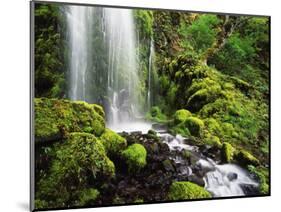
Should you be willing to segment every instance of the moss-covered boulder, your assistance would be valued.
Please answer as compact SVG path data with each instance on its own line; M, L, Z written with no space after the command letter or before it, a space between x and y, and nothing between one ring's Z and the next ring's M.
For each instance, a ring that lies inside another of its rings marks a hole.
M180 109L182 110L177 110L174 115L174 123L177 124L181 123L185 121L186 121L186 119L192 116L191 112L185 109Z
M259 160L256 158L251 154L245 150L243 150L239 151L236 155L235 153L235 158L240 165L243 166L253 165L255 166L259 165Z
M208 77L205 77L207 78L193 80L192 83L191 87L187 90L189 97L187 103L188 109L193 112L197 112L198 111L205 105L211 102L214 102L221 94L221 87L219 83L213 80Z
M41 142L59 140L68 135L68 133L75 132L84 132L91 133L99 137L103 132L105 128L104 114L103 110L100 106L92 104L87 103L82 101L75 101L54 99L42 98L35 98L34 102L35 118L35 142Z
M187 118L185 122L185 126L187 127L189 131L192 136L200 137L201 134L204 126L204 122L200 119L195 117L190 117L188 118Z
M233 160L234 152L235 154L235 149L230 143L226 142L224 142L221 149L221 160L222 162L227 163L231 162Z
M222 146L222 144L219 138L219 137L211 135L212 134L207 134L203 140L204 140L204 144L214 147L221 148Z
M167 197L168 200L172 200L174 201L181 200L198 199L207 198L211 198L211 194L206 190L202 187L190 182L183 181L181 182L175 182L170 186Z
M58 144L55 148L55 152L53 161L47 175L38 182L36 192L36 199L47 201L50 207L61 207L67 202L71 205L76 205L77 203L71 201L75 199L79 199L80 189L85 189L95 182L96 180L101 179L104 181L115 176L115 167L112 161L107 156L104 148L100 140L97 139L94 135L86 133L70 133L66 141L62 144Z
M129 172L133 173L136 172L137 172L143 168L146 164L146 159L147 153L145 147L140 144L134 144L130 146L127 149L122 152L122 156L125 160L128 167Z
M101 135L100 139L106 151L109 155L114 156L118 155L127 147L127 143L126 139L119 135L113 131L109 129L105 129L104 133Z
M261 167L256 167L252 165L249 165L247 168L251 174L253 174L258 181L259 183L259 192L262 194L268 195L269 193L269 170L267 168Z

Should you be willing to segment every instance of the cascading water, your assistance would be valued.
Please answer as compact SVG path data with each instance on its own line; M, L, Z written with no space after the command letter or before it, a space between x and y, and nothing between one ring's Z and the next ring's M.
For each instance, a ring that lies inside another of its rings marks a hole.
M109 126L113 127L122 122L129 122L137 112L133 110L138 106L138 99L137 88L139 81L138 74L138 70L136 62L137 58L135 29L132 10L106 8L104 11L105 35L108 51L108 83L107 94L111 101L111 116L109 119Z
M233 164L224 164L220 165L211 159L201 155L199 151L198 147L186 144L185 138L179 135L173 137L170 133L160 132L159 135L163 140L163 142L167 143L171 151L176 151L187 150L191 152L191 154L195 154L197 159L198 159L194 168L197 169L199 168L202 172L205 172L203 179L205 183L205 188L215 197L238 196L242 196L246 195L245 190L251 194L251 190L255 190L258 186L258 184L255 180L251 179L248 172L237 165ZM192 174L192 167L186 167L186 173L188 176ZM183 159L178 157L174 158L176 163L181 163Z
M138 93L139 83L137 61L137 49L135 35L135 28L132 10L112 8L98 8L79 6L68 6L65 11L67 23L67 32L69 52L68 60L69 72L69 98L73 100L83 100L92 103L97 103L102 104L105 108L109 127L113 128L124 122L129 122L138 116L138 108L140 105L138 101L139 94Z
M148 82L147 99L147 106L149 110L151 107L151 93L152 93L151 91L152 87L151 85L152 81L151 77L152 77L153 66L154 60L153 62L154 56L154 41L152 37L151 36L150 45L150 50L149 59L148 76Z
M89 39L90 39L89 35L92 30L91 25L93 17L93 8L76 6L72 6L67 8L66 15L68 32L69 56L69 66L70 72L69 77L70 81L69 86L69 95L70 99L75 100L86 100L86 94L87 90L86 77L88 65L88 61L91 55L91 50Z

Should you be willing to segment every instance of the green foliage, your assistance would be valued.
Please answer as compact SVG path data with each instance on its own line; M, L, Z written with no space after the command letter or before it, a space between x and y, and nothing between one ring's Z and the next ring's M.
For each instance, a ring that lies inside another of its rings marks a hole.
M207 14L203 14L205 15L201 15L190 24L188 24L185 22L181 22L180 28L179 29L179 33L182 37L181 45L187 50L191 48L195 50L198 53L202 53L213 44L214 41L218 30L216 26L220 23L220 22L219 18L215 15Z
M102 144L94 135L86 133L70 133L66 141L62 144L57 146L55 150L55 155L48 173L45 177L41 178L37 185L36 194L36 198L48 202L49 207L61 207L68 203L69 206L78 204L72 199L85 198L84 194L88 194L87 191L93 194L93 190L85 191L84 189L89 186L89 183L101 179L105 180L115 176L115 166L106 155L106 153ZM80 192L84 193L81 198ZM94 193L97 194L96 190Z
M192 135L198 137L200 137L201 136L204 125L204 123L201 119L194 117L189 117L189 119L188 117L184 123L185 125L188 129L191 134Z
M105 129L104 133L101 135L100 139L102 143L105 148L106 152L110 155L111 155L115 156L120 154L127 146L127 144L126 139L122 137L113 131L109 129Z
M62 50L64 45L63 40L63 30L64 26L61 25L63 17L59 11L59 6L54 4L36 4L35 9L35 96L38 97L44 96L45 97L53 97L57 98L63 96L65 92L65 74L64 70L66 66L64 63L64 55ZM58 30L62 28L62 31Z
M136 20L136 23L138 27L138 29L142 29L140 30L141 34L140 37L150 38L152 36L153 32L153 15L152 11L146 10L135 10L134 12L134 16Z
M240 28L235 31L226 42L224 46L214 57L210 58L209 63L215 65L216 68L220 70L224 73L232 75L237 76L252 84L257 84L261 82L265 83L263 79L268 80L269 62L269 44L269 18L252 17L245 21L244 21Z
M211 194L206 190L202 187L190 182L187 182L183 181L181 182L175 182L170 186L167 198L169 200L177 201L180 200L198 199L207 198L211 198Z
M269 195L269 186L268 169L260 167L256 167L252 165L249 165L248 168L248 170L258 178L259 184L259 190L261 194Z
M79 195L79 204L78 202L77 206L84 206L88 205L92 203L97 199L100 194L98 190L96 189L86 189L82 191L81 191Z
M128 169L130 173L134 173L140 171L146 164L146 159L147 153L145 148L140 144L134 144L130 146L127 149L122 152L122 156L125 160L128 167Z
M59 140L71 132L83 132L92 133L99 137L102 134L105 128L105 124L104 117L99 114L103 114L101 107L93 104L89 104L85 102L79 101L74 101L54 99L42 98L35 98L34 102L35 116L35 138L36 142L44 141L48 141Z
M167 116L163 113L162 113L161 109L157 106L153 106L150 110L146 115L146 119L147 119L151 121L155 121L161 123L166 123L167 121Z
M191 113L190 111L189 113L189 111L185 109L180 109L182 110L177 110L174 115L174 123L177 124L184 122L188 118L193 115Z
M221 158L222 162L227 163L229 163L233 161L233 157L235 152L235 150L230 143L226 142L224 142L221 149Z
M35 199L34 205L35 203L35 209L44 209L48 208L48 203L47 202L43 200Z

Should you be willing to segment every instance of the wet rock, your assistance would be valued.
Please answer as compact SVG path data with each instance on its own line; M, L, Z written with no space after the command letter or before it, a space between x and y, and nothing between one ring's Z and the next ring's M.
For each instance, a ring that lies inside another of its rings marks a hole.
M245 194L246 195L256 195L260 193L259 190L258 186L251 184L241 184L240 186Z
M160 150L162 153L163 154L167 154L171 151L170 150L169 146L165 143L160 143L159 146L160 146Z
M171 172L175 171L175 169L172 164L171 160L167 159L163 161L162 164L164 169L169 172L170 170Z
M193 174L188 177L189 181L193 182L194 183L203 187L205 186L205 182L202 177L199 177Z
M181 175L190 176L192 174L192 170L187 166L180 166L177 170L177 172L181 174Z
M167 132L168 128L166 124L162 124L156 123L152 125L152 128L157 131L166 132Z
M238 178L238 174L234 173L235 172L231 172L227 174L227 178L231 181L233 181L237 179Z

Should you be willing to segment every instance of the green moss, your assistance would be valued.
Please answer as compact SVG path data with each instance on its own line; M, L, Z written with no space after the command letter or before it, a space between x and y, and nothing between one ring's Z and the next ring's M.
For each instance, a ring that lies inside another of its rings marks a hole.
M108 158L102 144L94 135L86 133L70 133L66 141L62 144L55 146L55 155L47 175L45 176L38 182L37 187L36 198L47 201L50 207L62 207L67 201L70 205L74 205L77 203L70 201L78 198L80 189L88 187L90 182L93 182L98 179L102 179L104 181L115 176L115 166Z
M265 194L265 195L269 194L268 176L268 170L267 168L263 168L259 167L257 168L252 165L250 165L247 167L250 172L251 173L255 175L258 179L259 183L259 190L261 194Z
M35 203L35 209L43 209L48 207L48 203L47 202L43 200L35 199L34 205Z
M146 159L147 153L145 148L140 144L134 144L130 146L127 149L122 152L122 155L125 160L129 170L129 172L136 172L145 167L146 163Z
M157 132L153 130L149 130L146 136L148 139L152 139L158 141L156 140L160 140L160 139L157 134Z
M204 188L197 185L193 183L189 182L181 181L183 182L175 182L170 186L167 198L169 200L177 201L178 200L200 199L205 198L211 198L211 194L206 190Z
M206 78L196 80L196 79L192 81L192 85L187 91L189 96L187 104L188 108L189 109L193 112L197 112L198 111L205 105L211 102L214 102L221 94L221 86L216 81L209 79L211 78L206 77Z
M211 135L212 134L207 134L205 138L204 139L204 144L205 144L215 147L221 148L222 146L222 144L219 138L219 137Z
M204 122L205 125L207 130L213 135L215 135L220 136L223 132L222 128L221 127L221 126L216 119L212 118L207 118L209 119L205 119Z
M189 130L186 126L185 123L181 123L177 125L170 128L169 131L170 132L175 135L179 134L183 136L186 136L187 137L191 135L190 131Z
M231 162L233 159L234 154L235 150L230 143L226 142L224 142L221 149L221 158L222 162L227 163Z
M185 124L185 125L188 129L191 135L198 137L200 137L201 134L204 126L204 122L200 119L195 117L190 117L186 119Z
M126 139L122 137L113 131L109 129L105 129L104 133L101 135L100 139L104 146L106 151L109 155L115 155L115 156L119 154L127 147L127 143Z
M96 189L90 188L92 189L86 189L80 192L79 195L79 204L78 202L77 206L84 206L95 202L95 201L98 197L100 194L98 190Z
M236 87L241 90L243 91L247 91L251 88L250 84L243 80L236 77L230 77L230 78L234 84L235 86Z
M146 119L148 119L148 120L157 122L162 123L166 123L167 121L167 116L164 114L162 112L160 108L156 106L152 107L148 113L146 115Z
M243 166L252 165L256 166L259 165L259 160L252 155L248 152L244 150L242 150L238 152L239 153L235 155L235 159L237 160L239 164Z
M83 132L92 133L97 136L100 136L103 132L105 128L105 124L104 117L100 115L105 114L100 106L80 101L74 101L54 99L40 98L35 98L34 102L35 116L35 138L36 142L44 141L59 140L64 137L69 133L74 132Z
M188 117L192 116L191 112L187 111L189 110L182 109L181 110L177 110L174 115L174 123L177 124L184 122Z

